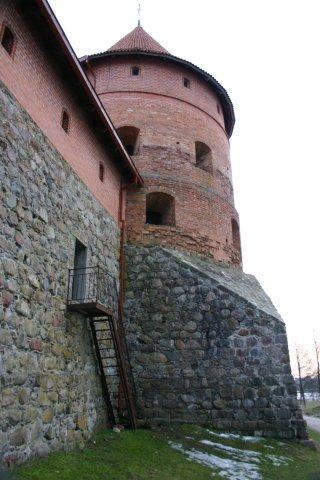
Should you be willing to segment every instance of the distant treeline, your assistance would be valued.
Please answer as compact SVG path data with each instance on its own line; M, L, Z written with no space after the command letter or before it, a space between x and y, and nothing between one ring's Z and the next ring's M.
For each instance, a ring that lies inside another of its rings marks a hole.
M306 398L306 400L316 400L320 399L319 387L318 378L317 376L311 376L309 375L301 378L302 384L303 392ZM300 399L302 397L299 378L295 378L295 381L298 393L298 398Z

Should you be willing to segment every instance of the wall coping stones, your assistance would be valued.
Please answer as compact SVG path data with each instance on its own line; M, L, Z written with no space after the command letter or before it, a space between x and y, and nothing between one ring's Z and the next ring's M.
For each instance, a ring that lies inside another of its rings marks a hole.
M219 286L224 287L231 291L238 296L243 298L254 306L284 323L268 295L265 293L257 279L252 275L244 273L240 268L231 266L223 265L220 263L215 262L210 259L204 260L194 255L188 255L187 253L162 247L155 247L182 262L187 266L194 271L198 271L218 282Z

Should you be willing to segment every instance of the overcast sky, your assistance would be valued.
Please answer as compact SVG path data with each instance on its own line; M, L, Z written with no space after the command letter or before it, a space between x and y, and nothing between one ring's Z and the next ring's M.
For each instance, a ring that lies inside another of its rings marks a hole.
M172 53L194 63L210 73L227 89L235 108L236 124L231 141L231 154L236 205L240 216L244 270L255 275L272 299L286 323L291 351L296 340L307 345L312 353L312 331L317 328L320 333L320 264L319 231L320 181L319 113L320 109L319 30L319 0L187 0L141 0L141 13L142 27ZM104 51L137 25L137 0L50 0L51 5L78 56Z

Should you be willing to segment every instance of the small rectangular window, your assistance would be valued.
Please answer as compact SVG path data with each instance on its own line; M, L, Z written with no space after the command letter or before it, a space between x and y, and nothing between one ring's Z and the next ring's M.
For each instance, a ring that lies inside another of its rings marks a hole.
M2 33L1 44L8 54L12 56L13 54L14 45L15 41L14 36L11 30L8 26L4 25Z
M104 182L104 177L105 171L104 166L101 162L99 165L99 180L100 178L101 182Z
M131 68L131 75L134 76L139 76L140 74L140 67L134 66L132 67Z
M190 88L190 80L188 78L184 77L183 79L183 83L184 87L189 88Z

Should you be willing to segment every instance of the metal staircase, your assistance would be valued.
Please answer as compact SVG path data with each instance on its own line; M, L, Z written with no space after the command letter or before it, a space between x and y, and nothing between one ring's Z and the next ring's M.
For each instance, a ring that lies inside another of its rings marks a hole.
M110 426L125 421L133 430L137 427L135 403L134 398L134 385L131 367L126 346L125 338L120 338L114 316L117 311L118 303L117 288L115 280L109 273L105 272L98 267L90 267L69 270L67 307L69 311L78 312L86 316L89 320L93 343L101 380L103 395L107 408L107 413ZM124 408L121 407L122 395L124 402Z
M136 419L135 408L131 392L130 384L126 369L120 341L112 315L101 318L90 317L90 324L96 355L101 375L103 390L105 399L108 409L108 416L110 424L113 425L119 421L120 413L115 414L114 409L115 411L119 393L123 391L126 407L126 411L123 416L128 417L131 428L136 428Z

